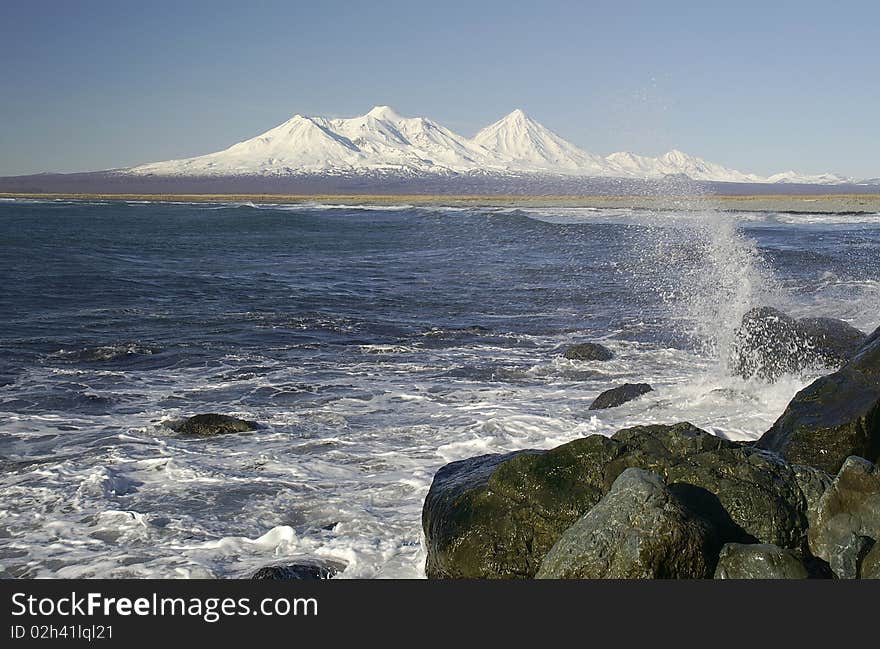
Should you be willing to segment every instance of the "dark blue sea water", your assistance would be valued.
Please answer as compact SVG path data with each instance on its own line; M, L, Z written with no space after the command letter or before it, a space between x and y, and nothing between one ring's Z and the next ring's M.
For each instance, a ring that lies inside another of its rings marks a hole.
M841 317L868 331L880 324L880 215L657 213L628 210L285 206L5 200L0 211L0 576L240 576L284 558L326 556L346 562L344 577L406 577L424 574L419 512L433 473L447 461L486 452L551 446L588 433L609 434L629 423L689 421L731 438L754 438L767 428L809 376L787 377L772 387L729 377L724 368L726 346L741 315L753 305L772 303L799 317L808 314ZM264 424L260 431L201 440L177 436L162 422L202 412L223 412ZM625 380L648 381L656 391L622 408L597 415L586 408L599 391ZM617 354L608 364L567 361L559 354L566 344L599 339Z

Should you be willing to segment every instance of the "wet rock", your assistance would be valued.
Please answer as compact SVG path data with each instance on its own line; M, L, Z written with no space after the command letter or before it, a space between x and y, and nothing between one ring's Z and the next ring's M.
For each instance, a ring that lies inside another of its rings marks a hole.
M861 566L860 579L880 579L880 542L877 542L863 559Z
M817 515L818 505L822 496L828 488L833 482L834 478L822 470L807 466L799 465L792 465L797 483L804 497L806 506L806 517L809 526L813 526Z
M564 531L601 498L603 479L601 466L610 458L616 445L604 436L593 436L574 445L565 445L548 452L530 451L501 455L488 455L451 463L441 468L435 476L424 505L422 519L427 549L426 573L429 578L525 578L533 576L544 555Z
M816 366L838 368L853 356L865 341L865 334L843 321L830 318L806 318L797 320L778 310L770 307L757 307L746 313L737 331L731 348L730 367L734 373L745 378L755 377L772 381L784 374L798 373L809 367Z
M795 552L769 544L746 544L728 543L721 550L714 575L714 579L806 579L809 575L803 563Z
M722 542L756 543L763 542L800 550L806 546L807 501L799 485L795 469L772 454L755 449L747 444L723 440L688 424L679 424L675 426L640 426L619 431L611 438L624 444L619 456L606 467L606 472L614 476L625 466L637 466L655 471L664 477L671 491L691 510L714 525Z
M832 474L837 472L847 457L856 455L874 462L880 461L880 337L876 331L868 343L855 356L838 371L821 378L796 394L782 415L759 441L758 446L778 452L791 462L817 467Z
M779 310L769 307L759 307L749 311L744 315L740 326L736 331L731 353L730 368L733 373L747 378L752 376L772 380L785 373L793 371L797 366L802 352L803 342L800 338L796 320Z
M627 383L603 392L593 401L588 410L595 410L613 408L635 399L653 390L651 386L643 383L637 384Z
M797 550L806 548L807 502L793 468L775 456L742 443L723 440L684 422L673 426L642 426L621 430L611 438L596 435L576 440L549 451L530 451L507 455L483 456L446 465L437 472L425 502L422 518L427 550L426 574L433 578L523 578L533 576L547 552L569 528L607 494L617 477L631 466L658 473L681 504L715 528L719 542L770 543Z
M346 564L330 560L309 560L304 562L292 564L267 566L259 569L252 575L250 579L267 580L314 580L329 579L345 569Z
M564 532L545 557L537 573L536 578L565 579L602 579L703 578L712 575L717 549L717 540L711 527L684 508L655 473L630 467L619 476L606 496L584 516Z
M167 424L171 429L179 433L193 435L204 436L251 431L259 429L260 425L255 422L240 419L226 415L211 413L197 415L180 421Z
M566 349L563 354L564 358L571 360L588 361L607 361L612 359L614 355L608 348L600 344L588 342L574 345Z
M839 367L855 355L867 338L865 333L842 320L822 317L802 318L797 321L801 334L810 344L813 352L820 362L828 367Z
M858 573L861 562L871 549L872 544L880 538L880 469L862 458L850 457L846 461L832 484L819 501L815 521L809 531L809 546L814 555L827 561L836 574L843 578L854 578Z

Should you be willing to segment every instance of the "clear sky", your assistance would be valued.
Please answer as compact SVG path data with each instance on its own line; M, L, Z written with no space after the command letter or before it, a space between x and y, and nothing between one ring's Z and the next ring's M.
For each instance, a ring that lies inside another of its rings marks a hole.
M252 1L2 0L0 15L0 175L101 169L212 152L271 128L296 113L341 116L360 115L376 104L389 104L405 115L426 115L467 136L517 107L580 147L604 155L621 149L652 156L673 148L745 171L765 174L791 169L808 174L827 171L862 177L880 177L880 2L626 1L541 2L489 1Z

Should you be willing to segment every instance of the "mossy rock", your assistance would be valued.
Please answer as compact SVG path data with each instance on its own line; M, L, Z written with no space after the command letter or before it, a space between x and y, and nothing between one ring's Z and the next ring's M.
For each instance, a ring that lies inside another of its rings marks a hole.
M427 549L426 575L433 578L532 578L549 549L558 541L564 531L595 506L625 469L633 467L658 473L679 502L714 528L719 542L770 543L800 551L806 547L807 501L793 468L775 456L742 443L723 440L684 422L673 426L655 425L623 429L610 438L596 435L576 440L549 451L525 451L512 454L483 456L446 465L437 472L425 502L422 519Z
M599 361L601 362L608 361L614 358L613 352L603 345L596 343L589 342L574 345L567 348L563 353L563 357L570 360L587 361Z

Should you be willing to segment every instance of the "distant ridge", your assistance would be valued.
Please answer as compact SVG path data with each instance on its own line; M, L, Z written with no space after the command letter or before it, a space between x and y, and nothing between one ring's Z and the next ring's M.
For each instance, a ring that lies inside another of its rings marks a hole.
M426 117L402 117L390 106L376 106L364 115L351 118L310 117L297 114L285 122L261 134L217 152L190 158L151 163L110 172L120 176L186 178L237 177L291 178L300 176L362 178L450 177L502 178L526 174L532 176L656 181L680 178L694 181L765 184L772 183L826 185L855 184L859 181L832 174L806 175L791 171L765 177L732 169L674 150L655 158L623 152L603 157L580 149L518 109L478 132L472 139L464 137Z

